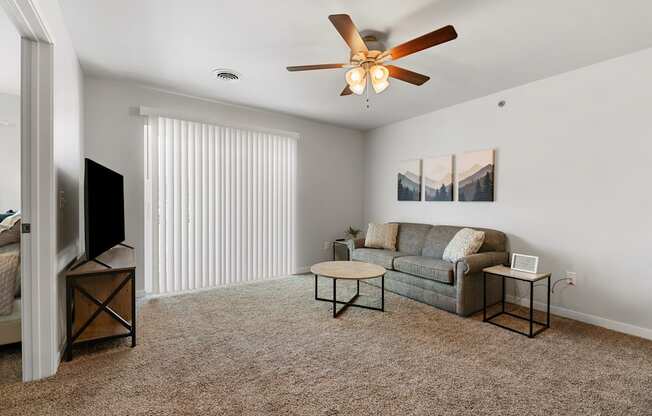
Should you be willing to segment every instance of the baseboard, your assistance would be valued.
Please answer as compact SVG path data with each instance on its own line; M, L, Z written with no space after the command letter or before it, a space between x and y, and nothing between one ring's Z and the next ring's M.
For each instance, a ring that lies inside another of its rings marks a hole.
M310 266L304 266L296 269L294 274L305 274L310 272Z
M615 321L605 318L580 312L551 304L550 310L552 314L590 324L602 327L619 332L650 340L652 340L652 329L645 328L621 322ZM529 298L518 298L511 295L507 295L506 300L511 303L517 304L522 306L529 307ZM546 311L546 304L535 300L534 305L534 310Z
M204 288L196 289L191 289L175 292L159 294L144 293L144 296L148 298L169 297L173 296L184 295L216 290L232 287L242 286L246 285L262 283L279 280L287 279L294 276L292 275L283 275L259 280L255 280L239 282L216 286Z
M142 298L146 296L146 291L144 290L137 290L136 293L136 298Z

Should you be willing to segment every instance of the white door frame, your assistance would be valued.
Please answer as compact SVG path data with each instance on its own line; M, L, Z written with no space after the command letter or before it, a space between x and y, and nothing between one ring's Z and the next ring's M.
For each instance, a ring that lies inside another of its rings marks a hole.
M53 42L37 8L31 0L0 0L0 4L16 27L21 37L21 206L23 225L30 225L31 231L23 230L21 241L21 280L22 373L23 381L29 381L53 375L57 370L59 362L59 347L57 339L57 308L56 295L57 291L55 267L56 251L56 217L53 137Z

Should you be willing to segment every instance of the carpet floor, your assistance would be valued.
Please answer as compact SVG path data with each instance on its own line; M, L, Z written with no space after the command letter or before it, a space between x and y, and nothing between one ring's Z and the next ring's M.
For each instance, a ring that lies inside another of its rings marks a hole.
M139 345L131 350L127 340L99 344L92 348L77 351L72 362L62 363L56 376L46 380L24 384L14 381L0 384L0 415L426 415L652 415L652 342L570 320L553 317L552 328L531 339L482 322L481 317L463 318L393 294L386 294L386 313L352 307L333 320L329 303L314 301L313 278L302 276L183 295L145 299L139 310ZM363 284L361 302L376 302L378 289ZM13 367L4 357L0 367L9 373ZM321 296L331 296L325 278ZM348 296L341 284L337 287L343 298Z

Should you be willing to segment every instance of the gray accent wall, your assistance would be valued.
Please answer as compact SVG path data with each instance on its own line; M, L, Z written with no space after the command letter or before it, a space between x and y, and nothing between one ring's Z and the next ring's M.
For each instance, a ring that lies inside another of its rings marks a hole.
M364 221L393 221L441 224L460 224L497 229L507 233L511 251L541 256L540 271L552 271L554 280L565 277L566 270L577 272L578 286L570 287L560 284L552 298L552 312L652 339L652 279L649 266L652 224L652 193L649 188L652 177L652 124L650 120L652 97L652 48L617 58L366 132L365 149L365 184ZM496 148L495 202L397 202L395 173L398 161L479 150ZM527 296L526 287L511 287L507 295L522 297ZM502 108L496 104L502 100L507 102Z

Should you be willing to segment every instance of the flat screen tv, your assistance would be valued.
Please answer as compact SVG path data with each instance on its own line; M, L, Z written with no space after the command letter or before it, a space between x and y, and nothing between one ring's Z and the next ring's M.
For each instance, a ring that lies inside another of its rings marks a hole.
M86 260L92 260L106 251L125 240L124 195L124 181L122 175L86 157L85 162L84 196L85 208L85 242Z

